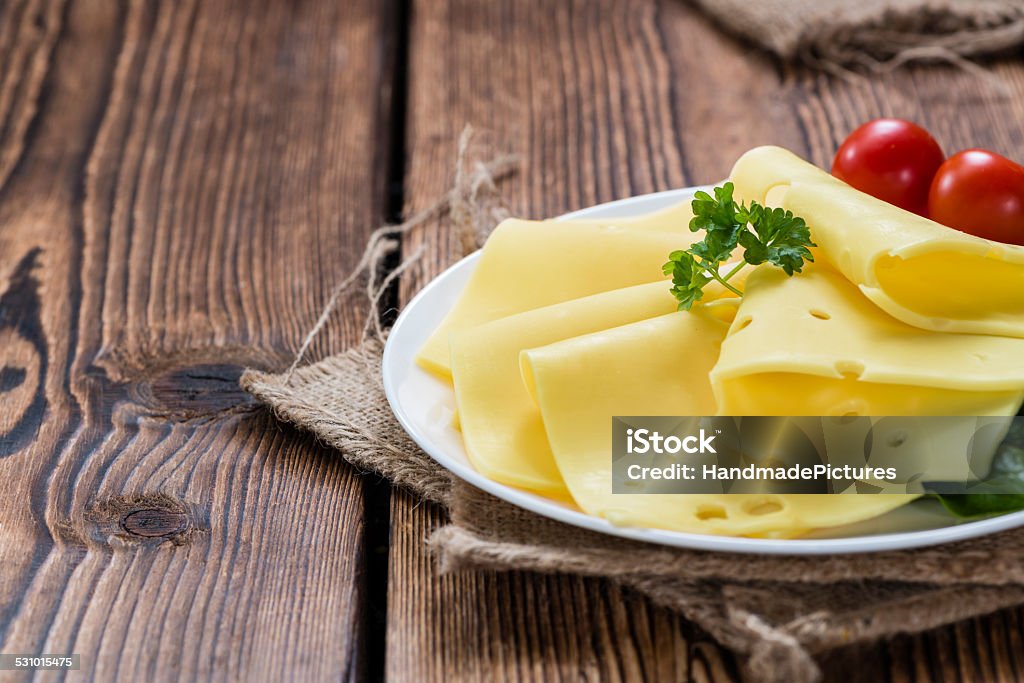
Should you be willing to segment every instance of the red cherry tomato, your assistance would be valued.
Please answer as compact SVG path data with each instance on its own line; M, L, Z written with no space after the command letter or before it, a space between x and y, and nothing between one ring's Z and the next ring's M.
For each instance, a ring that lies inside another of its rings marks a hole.
M944 159L944 154L936 141L926 130L911 122L899 119L884 118L871 121L856 129L841 145L833 162L832 174L855 188L882 200L921 215L926 215L929 189L934 175Z
M970 149L954 154L941 165L933 181L929 196L929 211L931 219L948 226L981 237L1000 242L1024 245L1024 167L988 150Z

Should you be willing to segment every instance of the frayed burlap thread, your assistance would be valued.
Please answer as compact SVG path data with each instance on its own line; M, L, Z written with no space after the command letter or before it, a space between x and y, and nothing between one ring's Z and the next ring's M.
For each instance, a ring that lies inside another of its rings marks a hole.
M513 506L454 479L410 440L391 412L381 384L381 355L388 330L382 329L375 311L385 289L415 261L416 255L385 275L382 262L398 248L397 236L444 216L455 226L463 250L475 248L504 212L495 183L514 169L514 159L505 156L488 163L468 163L469 131L461 137L455 187L435 204L400 226L387 226L376 231L356 271L338 285L291 368L279 374L249 370L242 376L242 385L283 420L310 432L356 467L378 474L449 511L450 523L435 531L429 542L443 571L527 570L601 577L646 595L651 601L686 616L726 647L745 657L751 679L771 683L809 683L821 677L815 658L837 647L907 633L915 633L1024 602L1024 529L950 545L870 555L807 557L740 555L676 549L630 541L571 527ZM365 305L368 322L361 345L304 367L301 360L337 305ZM358 294L362 304L350 302Z

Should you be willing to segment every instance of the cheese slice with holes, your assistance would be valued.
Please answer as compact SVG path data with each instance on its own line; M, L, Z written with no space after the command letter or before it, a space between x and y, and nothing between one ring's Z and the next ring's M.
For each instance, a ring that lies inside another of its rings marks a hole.
M859 287L867 298L892 316L911 325L930 330L1024 337L1024 247L987 241L941 225L860 192L786 150L775 147L759 147L740 157L731 174L738 197L785 208L806 219L818 248L814 251Z
M712 415L717 409L708 375L718 359L727 326L703 308L690 313L675 313L525 351L521 354L524 380L536 398L555 461L577 505L588 513L617 525L659 528L694 533L737 536L794 537L813 529L840 525L874 517L911 501L912 495L826 495L736 494L640 495L612 494L612 415Z
M688 202L644 216L620 219L545 221L507 220L497 227L486 243L475 271L454 307L420 350L417 361L420 366L443 378L450 378L449 339L452 334L488 322L533 309L598 293L664 279L661 268L672 251L686 248L697 236L687 228L692 213Z
M1024 394L1024 339L983 335L939 333L913 327L891 317L872 304L853 284L831 268L815 263L798 276L788 277L779 269L762 265L748 277L745 294L711 377L721 415L1015 415Z
M523 350L661 315L675 310L677 304L664 281L599 294L525 312L451 334L451 364L460 426L467 455L475 468L491 480L568 500L569 494L552 456L539 412L521 379L519 356Z

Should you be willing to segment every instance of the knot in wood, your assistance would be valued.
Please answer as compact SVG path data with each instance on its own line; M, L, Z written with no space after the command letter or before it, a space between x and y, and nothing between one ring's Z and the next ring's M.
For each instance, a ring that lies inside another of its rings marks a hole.
M184 512L173 510L157 508L146 508L129 512L122 518L121 527L130 535L143 538L159 538L171 536L184 532L188 525L188 517Z
M149 377L138 382L131 389L133 398L155 415L172 420L187 420L213 417L253 406L255 399L240 387L238 382L244 367L231 364L200 364L181 367L167 367L156 369Z

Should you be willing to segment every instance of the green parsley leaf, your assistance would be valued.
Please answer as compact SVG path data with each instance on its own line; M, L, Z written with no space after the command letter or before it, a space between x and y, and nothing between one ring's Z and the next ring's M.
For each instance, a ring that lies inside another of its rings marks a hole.
M733 200L734 185L728 182L724 186L714 188L715 198L702 191L697 192L692 204L694 216L689 225L690 232L697 232L703 230L707 233L703 240L693 245L691 253L707 262L725 261L730 257L737 244L737 236L745 223L739 213L741 209Z
M808 247L815 246L810 240L810 231L804 219L794 216L792 212L777 208L766 208L753 204L758 210L756 216L752 213L750 222L758 238L758 247L755 254L764 256L763 260L757 262L751 261L745 253L745 260L753 265L766 261L781 268L790 276L795 272L801 272L805 260L813 262L813 256Z
M764 207L754 201L747 205L734 201L734 183L727 182L713 190L714 196L702 191L695 193L692 205L694 216L689 225L691 232L705 231L704 237L686 250L673 252L663 268L664 274L672 276L672 294L680 301L679 310L688 310L703 297L703 289L710 281L717 281L741 297L742 292L727 282L746 264L757 265L768 263L780 267L790 276L801 271L805 261L814 261L809 248L817 245L810 240L810 231L804 220L783 209ZM743 247L743 262L722 277L718 268L729 260L737 247Z
M663 267L664 274L671 275L673 284L671 292L679 302L678 310L688 310L699 300L703 297L703 288L710 280L698 265L692 254L682 251L677 251L670 254L670 259Z

